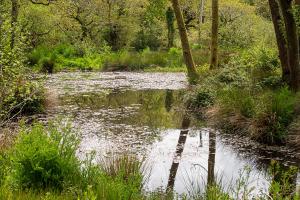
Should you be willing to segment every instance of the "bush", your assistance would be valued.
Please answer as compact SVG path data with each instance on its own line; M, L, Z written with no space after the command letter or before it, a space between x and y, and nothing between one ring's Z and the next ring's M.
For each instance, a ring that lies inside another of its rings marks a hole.
M74 180L80 178L80 164L75 155L79 142L76 136L71 131L69 127L67 127L60 129L51 126L48 132L41 124L36 124L29 130L23 129L17 139L15 144L11 150L10 153L12 176L12 180L17 186L21 188L44 189L49 188L61 190L67 185L74 183Z
M40 113L44 111L44 91L42 86L40 83L33 81L28 81L21 78L5 92L4 98L2 102L0 102L0 119L5 120L17 115L29 115L37 113Z
M79 50L76 50L75 47L74 47L70 45L64 44L60 44L62 45L57 46L54 50L57 55L60 55L66 58L70 58L75 57L80 55L80 54Z
M251 91L243 89L235 88L226 88L226 89L219 91L218 98L220 104L223 111L223 112L228 113L236 113L245 117L246 117L250 118L254 116L255 112L255 100L251 93Z
M161 42L159 36L158 30L152 30L150 31L142 30L138 32L132 44L136 51L141 51L147 48L149 48L152 50L158 50L161 45Z
M264 105L258 108L257 114L256 125L258 128L258 138L260 141L269 143L273 144L284 143L287 131L288 125L292 122L294 115L294 111L297 100L297 98L286 86L274 92L270 92L263 95L260 99L263 103L260 103L260 105Z
M201 88L197 90L196 95L195 93L191 99L190 97L189 107L191 107L193 109L198 109L205 108L209 106L213 105L213 104L215 100L215 93L211 90L204 87L199 87Z
M169 49L168 56L168 67L181 67L185 64L184 63L182 55L182 50L177 48L175 48L173 47Z
M293 120L294 115L294 111L297 100L297 98L286 86L275 91L251 91L243 89L236 88L232 88L221 90L218 95L218 99L223 113L231 115L240 115L244 117L248 124L252 124L251 129L252 137L261 142L271 144L280 144L285 142L287 132L287 128Z

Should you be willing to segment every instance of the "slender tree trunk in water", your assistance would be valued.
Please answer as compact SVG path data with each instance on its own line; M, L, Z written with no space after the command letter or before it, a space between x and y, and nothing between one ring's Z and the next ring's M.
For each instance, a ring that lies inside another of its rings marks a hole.
M13 49L15 45L16 29L18 18L18 0L11 0L11 40L10 45L11 49Z
M219 17L218 8L219 10L218 0L212 0L212 25L211 32L212 36L211 43L211 50L210 67L212 69L214 69L218 67L218 31Z
M188 37L183 17L179 3L179 1L177 0L170 0L172 1L173 9L174 10L177 21L179 31L182 45L183 53L184 60L187 67L189 79L191 84L196 84L197 80L198 82L199 77L197 73L194 61L192 55L188 39Z
M286 36L287 46L287 50L288 59L291 75L290 88L295 92L299 90L300 77L300 73L299 52L299 41L297 26L292 11L292 0L279 0L285 25Z
M215 163L216 145L216 133L214 131L210 131L209 134L209 148L208 165L208 171L207 184L210 185L214 184L215 182L215 174L214 176Z
M201 25L203 24L204 10L205 4L205 0L200 0L199 9L199 17L198 21L199 25L198 28L198 41L200 45L201 42L201 27L202 29Z
M279 57L281 62L282 70L282 80L287 83L291 82L290 81L290 71L288 59L287 50L287 46L285 38L285 35L283 31L283 27L280 26L283 20L280 13L280 9L278 4L276 0L269 0L269 4L272 17L277 43L278 48L279 52Z

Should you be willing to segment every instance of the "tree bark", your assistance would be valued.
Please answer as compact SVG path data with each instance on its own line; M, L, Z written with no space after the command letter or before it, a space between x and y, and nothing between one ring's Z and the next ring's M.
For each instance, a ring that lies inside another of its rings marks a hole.
M18 19L18 0L11 0L11 38L10 45L11 49L13 49L15 45L16 30Z
M295 92L299 91L300 73L299 52L299 40L297 27L296 22L294 16L292 12L292 0L279 0L280 5L282 10L283 19L284 19L286 35L288 60L291 74L290 88Z
M187 69L190 83L192 84L196 84L197 80L198 82L199 77L197 73L194 61L192 55L188 39L188 37L184 21L181 9L178 0L170 0L172 1L173 9L174 10L177 21L179 31L182 45L183 53L183 55Z
M219 17L218 8L219 10L219 5L218 0L212 0L212 25L211 32L212 36L211 43L211 50L210 67L212 69L214 69L218 67L218 33Z
M281 60L282 74L282 80L287 83L291 82L290 81L290 71L288 59L287 50L287 46L285 38L285 35L283 31L283 27L280 26L282 21L283 21L282 17L280 13L280 9L278 4L276 0L269 0L269 4L272 18L273 23L276 37L279 54L280 62Z

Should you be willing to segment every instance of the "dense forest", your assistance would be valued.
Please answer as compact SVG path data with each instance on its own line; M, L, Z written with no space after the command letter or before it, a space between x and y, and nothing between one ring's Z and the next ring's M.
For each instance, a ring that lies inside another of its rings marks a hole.
M13 199L103 199L107 200L164 199L226 200L251 199L298 200L300 193L300 8L300 0L0 0L0 200Z

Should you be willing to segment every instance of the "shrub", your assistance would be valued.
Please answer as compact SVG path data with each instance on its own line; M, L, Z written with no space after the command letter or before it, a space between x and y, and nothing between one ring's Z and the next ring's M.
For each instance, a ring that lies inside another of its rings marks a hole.
M64 186L74 183L74 180L80 177L80 164L75 155L79 142L76 136L72 133L69 127L59 129L54 126L51 126L48 131L41 124L36 124L29 130L23 129L18 137L14 146L11 150L10 153L12 176L12 180L17 186L21 188L44 189L49 188L62 190Z
M57 55L61 55L66 58L71 58L77 56L81 55L80 54L73 46L65 44L61 44L61 45L56 46L54 50Z
M168 64L167 62L168 67L182 67L184 63L183 60L181 49L175 48L173 47L169 49L168 56Z
M138 32L132 44L136 51L141 51L148 47L149 48L152 50L158 50L161 45L161 42L159 37L160 35L159 30L155 30L142 30Z
M285 142L285 139L288 125L292 122L294 114L294 109L296 104L297 98L286 86L274 92L270 92L263 95L260 99L263 102L257 105L263 105L258 108L257 118L256 121L256 125L258 128L258 138L260 141L273 144Z
M29 81L21 79L13 85L9 89L6 93L2 102L0 102L0 119L8 119L14 116L19 115L28 115L36 113L40 113L44 111L44 91L42 86L40 83L33 81Z
M248 118L252 117L255 113L255 100L250 91L248 90L236 88L226 88L226 89L219 91L218 98L220 104L224 113L236 113Z
M250 131L252 131L252 137L261 142L271 144L280 144L285 142L287 128L292 121L294 116L294 110L296 103L297 97L286 87L284 87L275 91L251 91L243 89L235 88L229 88L221 90L218 94L218 99L223 113L231 115L231 114L244 116L244 120L253 125Z
M49 47L43 46L39 46L34 49L33 50L28 56L28 60L30 65L35 65L39 64L40 61L45 57L50 57L51 55L51 51Z
M200 87L197 91L192 98L190 98L189 106L193 109L198 109L205 108L213 104L215 100L215 93L211 91L211 90L204 87Z
M274 199L282 200L285 199L292 199L296 200L300 197L294 194L295 190L295 181L297 178L297 174L298 168L296 167L285 166L275 161L271 161L271 165L269 169L269 172L272 178L269 190L270 192L270 196Z
M245 67L238 66L232 63L230 63L230 64L226 66L218 72L217 77L218 81L225 84L230 85L237 87L241 87L248 86L250 85L250 81L249 76Z

